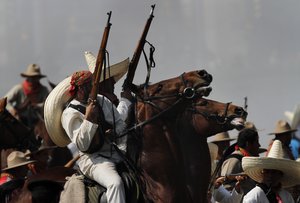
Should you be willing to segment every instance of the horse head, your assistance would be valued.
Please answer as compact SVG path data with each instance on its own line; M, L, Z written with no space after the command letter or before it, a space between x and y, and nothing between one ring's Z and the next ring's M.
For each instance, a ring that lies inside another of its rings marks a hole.
M243 128L247 116L247 112L241 107L235 105L231 103L224 103L212 100L202 98L198 98L187 111L191 112L193 126L197 133L202 135L206 135L208 137L217 133L234 129L238 129L239 130Z
M152 116L164 110L169 107L174 107L182 101L191 101L197 98L204 96L208 96L212 88L207 87L212 81L212 76L204 70L197 70L181 74L179 77L177 77L161 81L157 83L149 85L142 85L137 88L136 95L138 99L138 108L139 110L138 114L141 115L143 114L145 110L144 108L151 107L152 110L150 114L148 108L148 116ZM142 120L147 118L141 116Z

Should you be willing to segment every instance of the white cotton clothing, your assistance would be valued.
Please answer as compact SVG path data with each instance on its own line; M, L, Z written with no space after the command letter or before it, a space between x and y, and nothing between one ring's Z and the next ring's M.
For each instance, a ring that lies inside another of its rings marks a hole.
M238 193L234 188L231 192L225 189L225 188L222 184L221 186L213 190L212 196L215 202L218 203L237 203L241 202L241 201L243 197L243 193Z
M243 203L269 203L269 200L268 200L266 195L264 191L258 186L256 186L244 196ZM281 189L278 194L279 194L280 198L281 198L283 203L294 203L294 200L291 194L287 191L283 189Z
M107 195L108 202L119 203L123 203L125 200L125 190L121 179L114 165L122 160L119 155L106 139L103 146L98 151L91 154L88 154L80 152L81 157L78 161L78 165L83 174L107 188L106 197ZM71 107L68 107L63 111L61 119L62 125L72 142L76 144L77 148L81 151L86 151L88 148L98 128L98 124L93 123L85 119L83 114L77 110ZM102 108L106 122L113 125L115 120L115 128L117 135L122 133L126 126L125 120L127 116L131 103L128 99L122 98L117 108L113 105L109 99L101 95L97 95L97 100ZM118 147L124 152L126 151L126 147L127 135L115 140ZM85 105L74 99L70 103L74 105L80 105L85 106Z

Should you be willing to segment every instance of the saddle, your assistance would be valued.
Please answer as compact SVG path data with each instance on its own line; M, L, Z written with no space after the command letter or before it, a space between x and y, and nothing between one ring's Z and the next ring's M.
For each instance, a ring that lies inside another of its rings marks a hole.
M107 203L106 192L106 188L95 181L83 175L83 174L79 169L76 174L69 178L65 185L64 190L61 195L60 199L60 203L69 202L95 203ZM126 202L134 203L139 201L142 197L140 191L139 185L136 179L134 174L128 170L128 168L124 162L120 162L122 163L117 164L117 170L121 177L124 185L126 197Z

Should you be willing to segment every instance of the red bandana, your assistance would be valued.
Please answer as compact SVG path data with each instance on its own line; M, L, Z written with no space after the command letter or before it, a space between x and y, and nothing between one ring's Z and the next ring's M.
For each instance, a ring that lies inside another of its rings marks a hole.
M24 80L22 84L23 90L26 96L31 95L38 94L41 88L42 87L40 83L32 83L26 80Z
M247 157L245 156L251 156L249 152L242 148L236 145L235 147L235 151L236 150L240 151L243 155L243 156Z
M92 80L92 73L89 71L80 71L73 73L73 74L71 78L71 83L70 81L71 87L69 88L69 92L73 97L75 94L78 86L79 86L88 82Z

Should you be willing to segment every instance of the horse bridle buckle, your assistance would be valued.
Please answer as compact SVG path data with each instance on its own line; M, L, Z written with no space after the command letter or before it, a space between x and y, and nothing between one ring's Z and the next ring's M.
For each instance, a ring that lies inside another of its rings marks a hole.
M195 97L195 89L191 87L186 87L183 91L182 95L186 98L189 99L191 99Z

